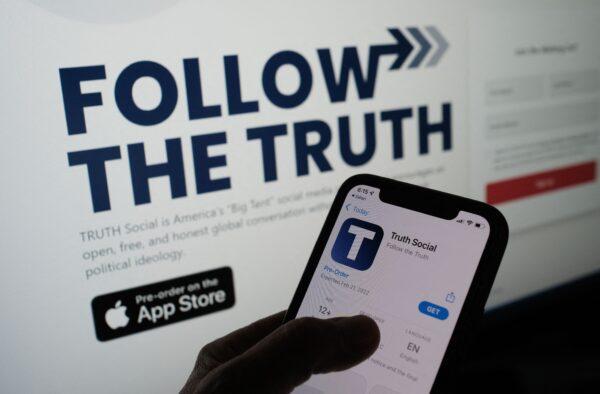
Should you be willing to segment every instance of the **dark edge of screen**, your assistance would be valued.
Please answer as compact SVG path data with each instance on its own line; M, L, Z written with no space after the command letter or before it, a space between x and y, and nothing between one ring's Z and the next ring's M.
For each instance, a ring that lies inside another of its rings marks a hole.
M415 185L411 185L411 188L404 188L400 190L396 187L383 188L380 192L380 198L382 202L390 204L446 220L451 220L457 217L459 213L458 209L447 202L447 196L442 193L436 193L436 195L424 200L420 189L425 189Z

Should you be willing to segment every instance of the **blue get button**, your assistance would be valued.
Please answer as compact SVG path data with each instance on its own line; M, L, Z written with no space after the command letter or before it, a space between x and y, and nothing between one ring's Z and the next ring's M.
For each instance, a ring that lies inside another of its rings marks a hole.
M449 311L445 308L427 301L420 302L418 307L420 312L424 314L435 318L441 320L447 319L449 315Z

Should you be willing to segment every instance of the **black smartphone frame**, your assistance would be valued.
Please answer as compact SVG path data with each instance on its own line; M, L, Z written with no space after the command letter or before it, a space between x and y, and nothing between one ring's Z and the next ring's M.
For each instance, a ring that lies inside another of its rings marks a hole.
M490 233L453 332L432 386L431 393L446 392L451 386L450 382L453 372L465 350L473 326L481 317L506 247L509 232L507 222L498 209L482 202L423 187L368 174L361 174L350 177L343 183L337 193L290 304L283 322L293 320L296 316L340 212L345 198L352 188L361 185L379 188L381 200L401 207L450 220L456 217L459 211L464 211L482 216L488 221Z

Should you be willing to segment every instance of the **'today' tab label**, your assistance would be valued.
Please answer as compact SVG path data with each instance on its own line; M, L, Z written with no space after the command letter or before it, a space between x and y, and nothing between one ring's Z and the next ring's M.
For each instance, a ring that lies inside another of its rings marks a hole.
M231 308L235 303L235 298L232 271L230 267L222 267L217 269L98 296L93 299L91 304L97 338L102 342L188 319Z

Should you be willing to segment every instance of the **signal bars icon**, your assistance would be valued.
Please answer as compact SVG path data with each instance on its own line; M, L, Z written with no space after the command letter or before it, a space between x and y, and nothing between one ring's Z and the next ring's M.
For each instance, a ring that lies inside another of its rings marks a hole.
M456 222L460 224L466 223L469 227L470 226L474 224L474 227L479 228L483 228L486 226L483 224L478 222L474 222L474 221L470 219L464 220L466 219L457 219Z

